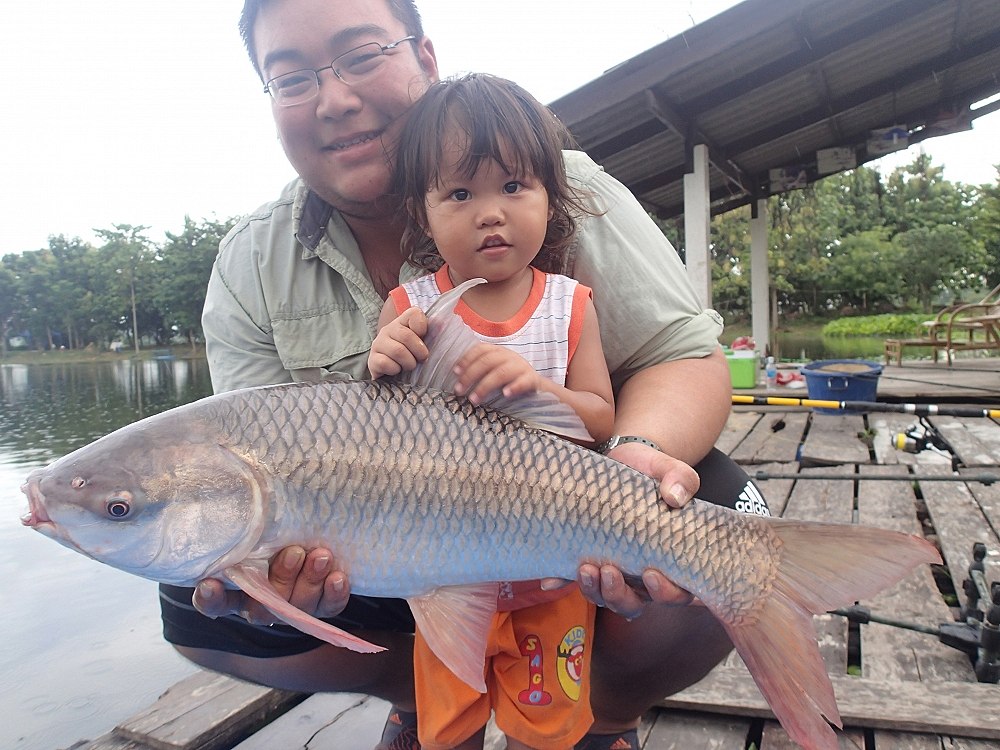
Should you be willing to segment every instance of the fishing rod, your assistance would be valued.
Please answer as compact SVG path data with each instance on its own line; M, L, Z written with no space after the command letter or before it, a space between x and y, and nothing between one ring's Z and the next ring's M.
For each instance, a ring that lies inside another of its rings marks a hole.
M942 623L937 627L876 615L867 608L859 605L834 610L830 612L862 625L872 622L936 636L942 644L966 653L972 659L977 680L981 683L1000 683L1000 582L987 583L984 562L988 552L985 544L978 542L973 545L973 560L968 569L968 577L963 581L962 589L966 596L966 601L961 610L959 621Z
M823 473L775 473L758 470L751 476L754 480L761 481L789 479L794 480L829 480L878 481L932 482L947 482L978 483L989 486L1000 481L1000 475L987 474L951 475L923 475L911 474L879 475L866 475Z
M954 406L943 406L932 404L871 402L865 401L839 401L789 397L759 396L732 394L732 403L738 405L796 406L851 411L900 413L918 416L943 416L1000 418L1000 409Z

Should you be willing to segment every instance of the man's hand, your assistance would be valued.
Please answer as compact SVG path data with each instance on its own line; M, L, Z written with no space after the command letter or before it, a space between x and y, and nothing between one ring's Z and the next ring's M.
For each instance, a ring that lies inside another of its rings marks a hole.
M411 371L428 357L428 350L423 340L427 332L427 317L418 307L411 307L381 328L372 344L368 360L368 369L373 379L386 375L396 375L404 371Z
M578 576L581 592L590 600L628 619L639 616L650 601L661 604L684 605L692 603L693 595L677 586L659 572L647 569L642 576L648 599L627 585L620 569L610 565L600 567L590 564L582 564ZM609 456L630 466L659 481L661 498L671 508L680 508L692 498L700 486L700 480L694 469L682 462L647 446L636 443L625 443L612 450Z
M334 557L328 549L315 549L307 553L301 546L289 546L277 553L270 563L268 578L275 590L297 608L317 617L331 617L337 615L346 607L350 594L346 573L334 569ZM269 625L275 623L275 618L267 609L239 590L227 590L219 580L206 579L198 582L193 599L194 607L206 616L213 618L229 614L238 614L252 624Z

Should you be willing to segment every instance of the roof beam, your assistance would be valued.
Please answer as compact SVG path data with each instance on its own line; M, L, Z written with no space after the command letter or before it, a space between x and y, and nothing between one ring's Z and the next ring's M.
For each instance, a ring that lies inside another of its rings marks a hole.
M996 32L957 49L953 49L932 59L924 61L892 77L861 88L824 106L818 106L776 123L729 144L732 153L737 154L753 149L779 137L787 137L795 132L828 119L831 112L841 113L862 105L881 96L892 94L896 90L929 77L938 75L952 67L980 56L992 53L1000 47L1000 32Z
M685 141L685 170L689 172L688 166L689 154L694 145L702 143L708 147L709 163L722 174L742 192L747 192L745 186L747 177L739 166L730 161L724 150L699 130L696 123L688 120L661 94L651 89L645 91L647 108L661 123L675 132Z

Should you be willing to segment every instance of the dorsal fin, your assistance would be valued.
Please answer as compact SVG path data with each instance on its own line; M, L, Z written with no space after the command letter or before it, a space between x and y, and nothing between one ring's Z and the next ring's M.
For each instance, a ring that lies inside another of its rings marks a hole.
M403 378L403 382L453 393L457 379L454 370L456 364L468 349L480 342L471 329L454 311L463 293L478 284L486 283L485 279L478 278L469 280L442 294L427 310L428 331L424 339L429 351L429 357ZM593 440L575 411L552 394L543 392L512 398L504 397L500 391L496 391L482 401L482 405L506 413L523 421L530 426L572 439L587 442Z

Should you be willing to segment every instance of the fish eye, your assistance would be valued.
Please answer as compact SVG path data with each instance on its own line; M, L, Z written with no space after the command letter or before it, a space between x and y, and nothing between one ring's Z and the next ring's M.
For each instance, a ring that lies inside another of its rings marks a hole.
M71 481L70 485L74 489L79 489L83 488L86 484L86 480L81 477L74 477Z
M107 512L112 518L119 519L126 517L130 512L131 508L129 500L123 497L113 497L107 501Z

